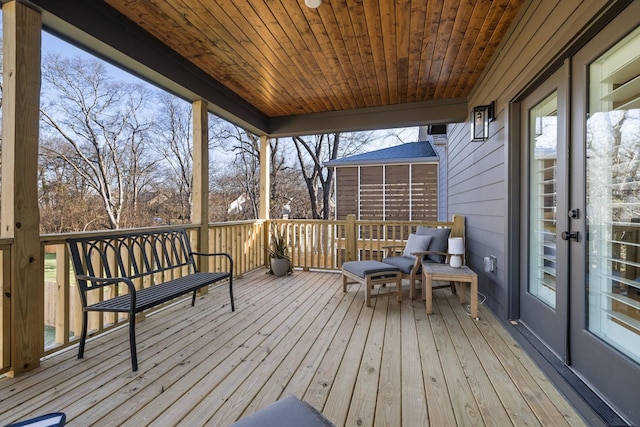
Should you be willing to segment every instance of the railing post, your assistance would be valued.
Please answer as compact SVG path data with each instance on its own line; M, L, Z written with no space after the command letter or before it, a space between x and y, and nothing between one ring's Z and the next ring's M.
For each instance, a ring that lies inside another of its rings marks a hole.
M271 219L266 219L262 224L262 245L263 249L264 265L266 268L270 268L270 257L269 253L270 241Z
M453 215L452 219L453 223L451 234L452 237L465 237L465 223L464 225L465 217L462 215Z
M70 320L70 275L69 271L70 259L68 250L66 245L57 244L56 247L56 271L55 318L55 343L65 345L69 343Z
M355 221L355 215L351 214L346 216L345 235L345 248L346 252L345 257L345 261L353 261L357 260L357 243L358 239L356 226Z

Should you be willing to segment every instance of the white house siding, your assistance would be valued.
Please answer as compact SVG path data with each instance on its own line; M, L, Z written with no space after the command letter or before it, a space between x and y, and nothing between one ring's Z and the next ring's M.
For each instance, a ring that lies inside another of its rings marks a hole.
M508 115L509 105L554 59L565 47L571 44L578 31L589 23L608 2L601 0L586 1L543 0L530 2L523 7L491 62L476 85L469 99L469 106L481 105L496 101L497 117L490 125L490 139L484 142L470 142L469 122L448 126L448 214L465 214L468 262L479 273L480 289L488 297L486 302L499 317L505 320L508 316L507 259L508 227L507 207L508 187L508 137L510 122ZM493 273L483 273L483 258L490 255L497 256L497 271Z

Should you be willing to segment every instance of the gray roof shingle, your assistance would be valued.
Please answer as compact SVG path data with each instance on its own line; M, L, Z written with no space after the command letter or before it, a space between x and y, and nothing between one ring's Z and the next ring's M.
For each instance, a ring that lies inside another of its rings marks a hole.
M372 164L401 163L413 163L429 161L438 161L438 156L429 140L403 144L396 146L359 154L334 160L324 163L324 166L346 166Z

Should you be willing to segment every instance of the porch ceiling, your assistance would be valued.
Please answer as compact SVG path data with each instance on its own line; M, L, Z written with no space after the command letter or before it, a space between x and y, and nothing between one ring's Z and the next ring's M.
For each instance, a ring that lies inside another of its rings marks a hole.
M100 5L86 5L99 2L31 0L31 4L42 10L44 23L47 28L139 73L151 80L158 81L157 73L189 89L190 95L172 87L174 91L190 100L195 96L206 99L218 114L261 134L305 133L346 128L388 127L463 121L467 116L466 98L495 51L524 0L447 0L441 1L407 0L385 1L327 0L317 9L306 8L303 0L170 0L106 0ZM175 78L166 65L150 70L149 54L159 54L171 58L176 55L198 71L203 84L216 89L215 97ZM148 51L134 31L140 31L171 51ZM129 50L123 43L123 30L129 37ZM345 114L351 126L334 118ZM144 66L133 65L140 60Z

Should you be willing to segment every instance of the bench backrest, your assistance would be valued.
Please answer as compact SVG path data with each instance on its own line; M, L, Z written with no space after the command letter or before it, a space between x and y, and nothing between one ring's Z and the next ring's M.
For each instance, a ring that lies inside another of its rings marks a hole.
M74 238L67 239L76 275L85 275L103 278L127 277L131 279L135 279L158 274L172 274L172 270L184 270L184 273L195 272L196 268L187 233L185 229L170 229L168 230L133 232ZM78 280L78 284L84 291L93 285L84 280Z

